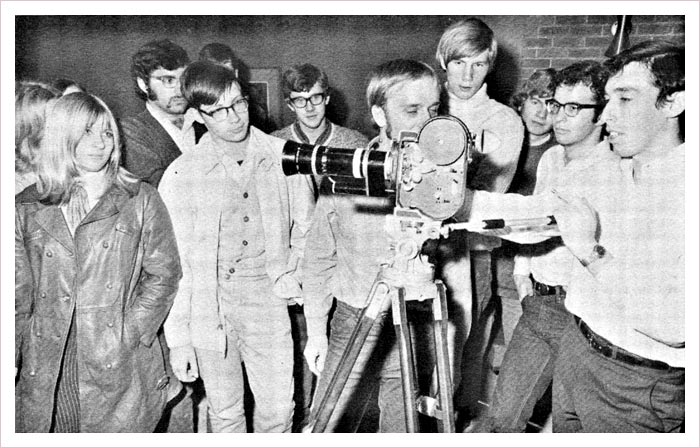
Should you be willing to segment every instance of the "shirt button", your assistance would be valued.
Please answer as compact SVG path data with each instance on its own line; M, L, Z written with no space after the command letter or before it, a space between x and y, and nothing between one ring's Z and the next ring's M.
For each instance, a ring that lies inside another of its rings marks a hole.
M227 271L232 274L235 273L235 269L233 268L231 268Z
M46 256L50 258L51 257L53 256L53 253L50 251L46 251Z
M243 246L247 246L248 244L249 243L245 240L242 242Z
M249 222L249 217L247 216L246 215L243 219L244 222Z
M245 192L244 191L243 198L247 199L248 198L248 194L249 193Z
M112 285L111 283L107 283L106 286L107 289L112 289Z
M106 325L110 328L111 328L115 325L111 322L110 322Z
M36 337L41 337L42 335L43 334L39 331L38 331L35 333Z
M231 276L229 274L225 274L224 277L226 280L229 280Z
M112 367L111 363L107 363L105 367L108 369L111 369Z
M221 324L220 323L217 327L218 330L222 330L223 329L223 325Z
M44 292L43 291L40 295L41 298L45 298L46 297L46 293Z
M109 248L109 243L106 241L105 240L102 244L103 248Z
M36 371L32 370L29 373L29 375L33 377L34 376L36 376Z

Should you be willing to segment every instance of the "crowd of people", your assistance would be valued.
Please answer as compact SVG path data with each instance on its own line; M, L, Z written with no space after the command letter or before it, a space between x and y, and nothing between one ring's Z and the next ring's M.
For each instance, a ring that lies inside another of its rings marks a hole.
M146 104L141 114L117 119L103 100L72 80L15 82L15 383L17 432L298 432L307 429L356 326L386 253L385 216L394 210L393 198L331 194L324 176L283 175L282 156L285 141L342 148L378 147L405 131L417 131L439 113L461 119L477 142L469 165L466 198L455 221L555 216L560 235L453 232L434 246L436 272L448 288L448 343L458 432L526 432L537 403L551 391L551 423L553 432L681 432L685 431L684 48L664 41L643 42L603 62L584 60L560 70L535 70L506 105L488 97L486 79L495 70L498 47L493 31L481 19L469 18L450 24L439 41L434 68L420 60L396 59L379 64L369 75L366 103L380 134L370 140L360 132L332 123L325 115L332 98L330 81L323 69L302 61L283 73L283 94L296 121L274 131L263 109L251 96L241 63L228 45L207 44L193 63L183 48L167 39L146 43L133 55L131 70L136 93ZM399 349L389 310L376 319L326 427L328 432L356 432L376 407L379 432L407 432Z

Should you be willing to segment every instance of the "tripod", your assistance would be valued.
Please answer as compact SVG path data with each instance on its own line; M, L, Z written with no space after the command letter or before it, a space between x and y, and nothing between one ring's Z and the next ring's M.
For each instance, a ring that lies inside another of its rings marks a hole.
M368 298L341 358L338 367L332 376L315 414L311 418L312 432L324 432L356 361L374 323L378 316L391 308L393 322L399 348L403 396L407 431L413 433L419 430L418 412L437 419L439 432L455 432L453 405L453 390L447 343L447 307L445 285L440 281L434 279L434 267L420 251L425 241L440 236L441 223L430 219L415 210L396 207L393 215L388 215L386 229L393 243L390 262L382 265L369 293ZM406 301L432 301L432 323L436 354L437 396L422 396L418 394L412 341L408 323Z

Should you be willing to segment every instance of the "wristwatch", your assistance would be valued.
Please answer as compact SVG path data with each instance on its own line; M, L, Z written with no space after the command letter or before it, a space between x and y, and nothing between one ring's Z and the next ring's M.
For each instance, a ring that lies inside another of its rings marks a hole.
M596 244L593 249L589 256L579 259L580 263L585 267L587 267L594 262L598 260L603 258L606 254L606 249L602 245Z

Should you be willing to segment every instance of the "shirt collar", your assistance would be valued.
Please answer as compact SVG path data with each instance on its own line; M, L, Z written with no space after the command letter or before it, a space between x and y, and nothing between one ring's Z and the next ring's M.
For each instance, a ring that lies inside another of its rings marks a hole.
M295 121L293 125L293 131L295 135L301 143L310 144L321 145L325 145L328 140L329 142L332 131L332 125L327 118L323 118L326 126L323 132L318 137L315 142L311 142L309 138L303 130L300 125L299 121Z

